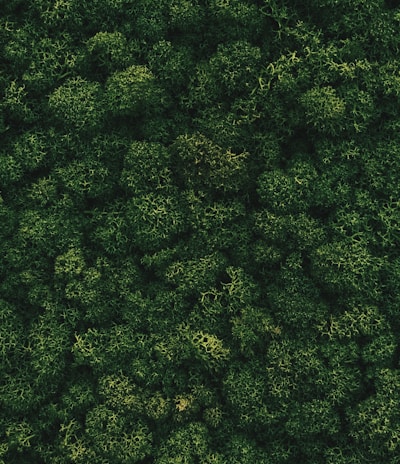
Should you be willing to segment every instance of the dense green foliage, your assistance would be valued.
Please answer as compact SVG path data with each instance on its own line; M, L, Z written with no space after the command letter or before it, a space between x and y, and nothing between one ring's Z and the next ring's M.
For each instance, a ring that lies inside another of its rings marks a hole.
M400 460L400 83L400 2L391 0L0 0L0 464L141 464L398 464Z

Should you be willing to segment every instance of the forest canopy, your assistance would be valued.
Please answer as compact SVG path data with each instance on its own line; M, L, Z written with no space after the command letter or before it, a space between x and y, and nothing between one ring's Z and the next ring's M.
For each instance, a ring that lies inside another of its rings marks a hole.
M387 0L0 0L0 464L330 464L399 463L400 435L400 1Z

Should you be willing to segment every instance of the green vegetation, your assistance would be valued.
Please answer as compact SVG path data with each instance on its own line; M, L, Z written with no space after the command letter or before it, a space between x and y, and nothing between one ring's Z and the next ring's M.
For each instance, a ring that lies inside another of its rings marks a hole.
M329 464L400 463L400 113L400 1L385 0L0 0L0 464Z

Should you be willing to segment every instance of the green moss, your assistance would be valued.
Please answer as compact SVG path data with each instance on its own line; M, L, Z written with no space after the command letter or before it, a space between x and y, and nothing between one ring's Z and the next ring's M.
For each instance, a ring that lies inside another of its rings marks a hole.
M0 461L9 464L37 463L278 464L398 463L400 422L399 409L400 206L399 149L400 108L398 2L379 0L187 0L183 1L115 0L6 1L0 11Z

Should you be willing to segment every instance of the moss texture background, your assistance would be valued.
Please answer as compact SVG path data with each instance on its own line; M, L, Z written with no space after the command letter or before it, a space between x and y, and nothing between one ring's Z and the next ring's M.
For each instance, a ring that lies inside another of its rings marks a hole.
M400 2L379 0L0 0L0 464L299 464L400 463Z

